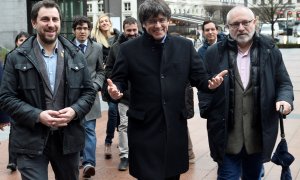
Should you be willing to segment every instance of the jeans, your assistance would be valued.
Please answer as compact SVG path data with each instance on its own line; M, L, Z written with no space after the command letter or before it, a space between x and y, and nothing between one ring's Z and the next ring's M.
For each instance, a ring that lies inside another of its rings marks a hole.
M112 140L114 137L115 128L116 128L119 117L118 108L118 103L110 102L108 102L108 118L106 132L105 144L112 144Z
M82 165L91 164L89 165L95 166L96 164L96 142L97 142L95 129L96 123L96 119L92 119L94 120L89 120L84 122L85 134L85 146L83 150L83 158Z
M243 148L241 152L239 154L233 155L229 154L225 154L222 164L218 163L218 180L239 180L241 176L243 180L260 180L261 178L261 172L263 163L262 162L262 158L261 153L257 153L249 155L246 152L244 148Z
M122 103L120 103L119 102L118 107L120 118L120 123L118 127L119 133L119 146L120 155L119 153L120 158L126 157L127 159L128 157L128 150L129 152L128 143L127 129L128 125L128 116L127 118L126 113L129 107L126 105Z

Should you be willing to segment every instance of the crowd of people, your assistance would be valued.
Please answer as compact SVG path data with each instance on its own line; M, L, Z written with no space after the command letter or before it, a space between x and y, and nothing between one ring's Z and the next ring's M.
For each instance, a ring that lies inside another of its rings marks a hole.
M272 40L255 32L256 19L254 13L249 8L242 6L233 7L227 14L227 25L229 29L229 35L220 34L214 21L205 21L202 26L204 42L197 52L192 42L185 38L168 32L171 15L170 7L162 0L146 0L139 7L138 18L142 28L139 30L138 21L130 16L124 20L122 33L113 27L108 14L100 15L94 27L87 16L74 16L72 27L74 38L70 40L60 35L62 14L59 5L50 0L38 1L32 8L31 23L37 34L29 36L22 31L15 39L16 48L6 55L4 68L0 67L1 82L0 91L0 129L10 124L8 170L19 171L23 180L48 179L48 164L50 163L57 180L79 180L79 168L83 167L83 178L89 178L95 175L97 138L95 130L97 121L101 117L100 92L103 100L107 102L109 107L106 133L104 154L106 159L112 158L111 146L116 128L119 135L118 145L120 162L117 168L121 171L129 170L130 175L140 180L179 180L181 174L189 170L189 162L193 163L195 158L186 120L194 116L192 87L196 87L198 92L200 115L207 120L207 129L211 157L218 165L217 180L261 179L264 163L270 161L270 157L276 141L278 129L278 108L283 105L283 114L288 115L293 109L293 86L279 50Z

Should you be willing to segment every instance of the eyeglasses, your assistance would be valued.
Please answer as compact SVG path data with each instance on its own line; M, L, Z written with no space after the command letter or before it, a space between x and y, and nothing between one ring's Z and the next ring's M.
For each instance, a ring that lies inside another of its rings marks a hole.
M148 24L155 25L159 22L161 24L163 24L167 22L167 18L160 18L156 19L149 19L146 21Z
M251 19L253 20L239 22L235 22L231 24L228 24L229 28L234 29L238 29L240 26L241 23L244 28L245 28L249 26L250 24L254 19Z
M76 27L77 32L78 31L83 31L81 30L86 31L90 29L87 27Z

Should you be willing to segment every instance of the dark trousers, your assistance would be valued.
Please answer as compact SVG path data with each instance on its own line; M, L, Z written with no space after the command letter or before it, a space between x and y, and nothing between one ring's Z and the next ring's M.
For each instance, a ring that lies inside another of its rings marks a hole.
M180 180L180 174L178 175L173 176L163 179L166 180ZM140 179L140 178L137 180L142 180L144 179ZM147 180L148 180L148 179L147 178Z
M112 140L114 137L114 133L117 126L119 120L118 103L112 102L108 102L109 109L108 110L108 118L106 132L105 144L112 144Z
M260 180L261 178L261 172L263 163L262 162L262 157L261 153L252 154L248 155L245 149L243 148L241 152L237 155L225 154L223 161L223 163L218 165L218 180L237 180L241 178L244 180Z
M13 133L15 126L14 128L14 123L11 122L9 137L8 151L9 153L9 164L11 163L15 163L13 164L17 165L17 155L16 153L11 151L11 145L12 133Z
M42 155L18 154L17 157L18 170L19 170L21 174L22 180L48 180L48 166L49 162L50 162L55 175L56 180L79 180L79 170L78 166L79 162L79 152L65 155L62 154L62 138L59 130L50 133L47 144L44 151Z
M166 178L164 179L167 180L179 180L180 178L180 174L178 175Z

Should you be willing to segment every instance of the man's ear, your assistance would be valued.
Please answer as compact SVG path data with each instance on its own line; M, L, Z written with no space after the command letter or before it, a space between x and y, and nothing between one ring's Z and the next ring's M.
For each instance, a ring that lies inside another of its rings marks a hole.
M36 28L36 21L32 20L31 21L32 26L35 30Z

